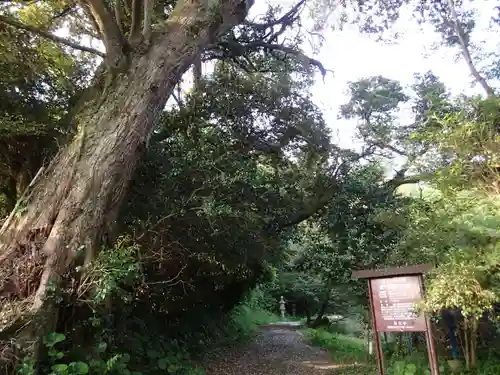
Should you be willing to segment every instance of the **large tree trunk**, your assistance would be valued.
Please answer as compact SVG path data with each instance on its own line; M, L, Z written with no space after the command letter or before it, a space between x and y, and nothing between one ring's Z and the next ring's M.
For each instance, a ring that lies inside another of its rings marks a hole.
M223 0L208 2L193 0L179 0L163 31L154 35L146 52L131 55L127 70L115 76L99 95L86 103L74 116L78 131L72 142L61 150L27 197L21 210L10 217L0 232L0 340L12 337L14 333L27 340L35 340L52 328L56 314L51 300L48 286L61 281L76 262L81 261L77 254L82 248L84 252L81 262L87 263L93 259L103 237L113 225L136 164L147 143L156 118L163 109L174 87L202 49L231 27L243 21L249 6L244 2L233 0Z

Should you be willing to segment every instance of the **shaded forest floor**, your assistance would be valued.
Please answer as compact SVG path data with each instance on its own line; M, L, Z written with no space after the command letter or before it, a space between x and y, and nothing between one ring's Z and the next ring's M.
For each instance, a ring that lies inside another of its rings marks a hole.
M330 355L326 350L306 344L300 331L289 328L267 326L262 328L262 331L257 338L247 345L219 352L203 365L208 375L314 375L356 373L363 373L359 367L357 372L346 371L347 369L354 370L355 365L337 364L332 361Z

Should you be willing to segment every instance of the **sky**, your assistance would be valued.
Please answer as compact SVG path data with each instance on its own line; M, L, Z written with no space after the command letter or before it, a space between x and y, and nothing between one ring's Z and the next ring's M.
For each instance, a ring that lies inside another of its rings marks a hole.
M432 70L447 86L453 94L477 94L482 93L479 87L473 85L465 60L456 58L457 50L442 48L436 51L431 48L434 43L439 41L439 35L434 32L429 24L421 28L409 13L403 15L394 28L401 36L396 43L386 44L376 41L375 38L360 34L356 28L352 27L340 31L324 30L323 35L325 41L319 53L313 56L324 64L325 68L333 70L326 77L324 81L319 73L312 91L314 100L322 109L327 123L333 131L335 141L342 147L359 149L361 144L354 140L356 122L338 119L339 106L349 100L346 94L349 81L355 81L361 78L379 75L400 81L404 86L413 83L413 74L426 72ZM479 8L479 17L474 40L497 40L498 34L488 29L495 1L483 0L475 3ZM251 10L250 17L262 13L266 8L266 1L258 0ZM280 4L286 10L294 3L289 0L269 0L272 5ZM312 50L306 43L303 47L306 52ZM489 48L497 48L490 44Z
M447 48L432 49L432 45L440 41L440 36L428 25L419 26L408 11L403 11L399 20L392 29L399 34L398 41L388 44L376 41L373 36L361 35L357 28L353 26L336 31L326 28L322 33L324 42L318 54L314 54L310 45L305 43L302 48L308 55L321 61L326 68L332 71L323 79L318 71L315 85L312 89L314 102L322 109L326 122L331 129L335 141L340 147L360 149L363 144L355 139L355 130L356 122L338 119L339 106L347 102L349 98L346 94L349 82L372 76L379 75L400 81L403 86L412 84L414 73L424 73L430 70L441 79L453 94L483 94L478 85L473 85L465 60L458 55L458 50ZM495 14L493 10L497 4L497 0L480 0L472 3L479 12L476 18L476 26L472 37L472 41L485 41L484 49L488 51L499 50L497 28L491 28L491 16ZM279 5L286 11L296 4L297 0L255 0L255 4L250 10L249 18L252 19L266 12L268 5ZM183 89L188 89L193 84L189 72L182 83ZM306 11L301 21L311 29L313 21ZM403 111L400 115L400 122L411 121L411 114ZM95 48L103 48L100 42L86 40L84 44L89 44ZM68 31L62 28L57 34L65 37ZM175 103L171 97L167 106ZM327 3L333 0L317 0ZM209 66L205 66L206 70L211 70Z

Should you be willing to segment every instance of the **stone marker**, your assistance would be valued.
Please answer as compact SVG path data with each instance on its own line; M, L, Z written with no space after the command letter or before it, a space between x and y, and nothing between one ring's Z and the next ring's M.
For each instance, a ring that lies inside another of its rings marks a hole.
M279 301L280 307L281 316L284 320L285 316L285 313L286 309L285 305L286 303L283 296L281 296Z

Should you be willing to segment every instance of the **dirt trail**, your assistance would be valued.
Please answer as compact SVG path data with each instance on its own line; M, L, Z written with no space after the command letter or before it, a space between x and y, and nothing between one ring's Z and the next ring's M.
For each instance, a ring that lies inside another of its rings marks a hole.
M330 355L325 351L319 348L312 347L304 343L301 333L291 328L267 327L262 329L262 333L251 343L245 347L217 354L219 358L203 365L208 375L321 375L332 374L337 367L330 359Z

